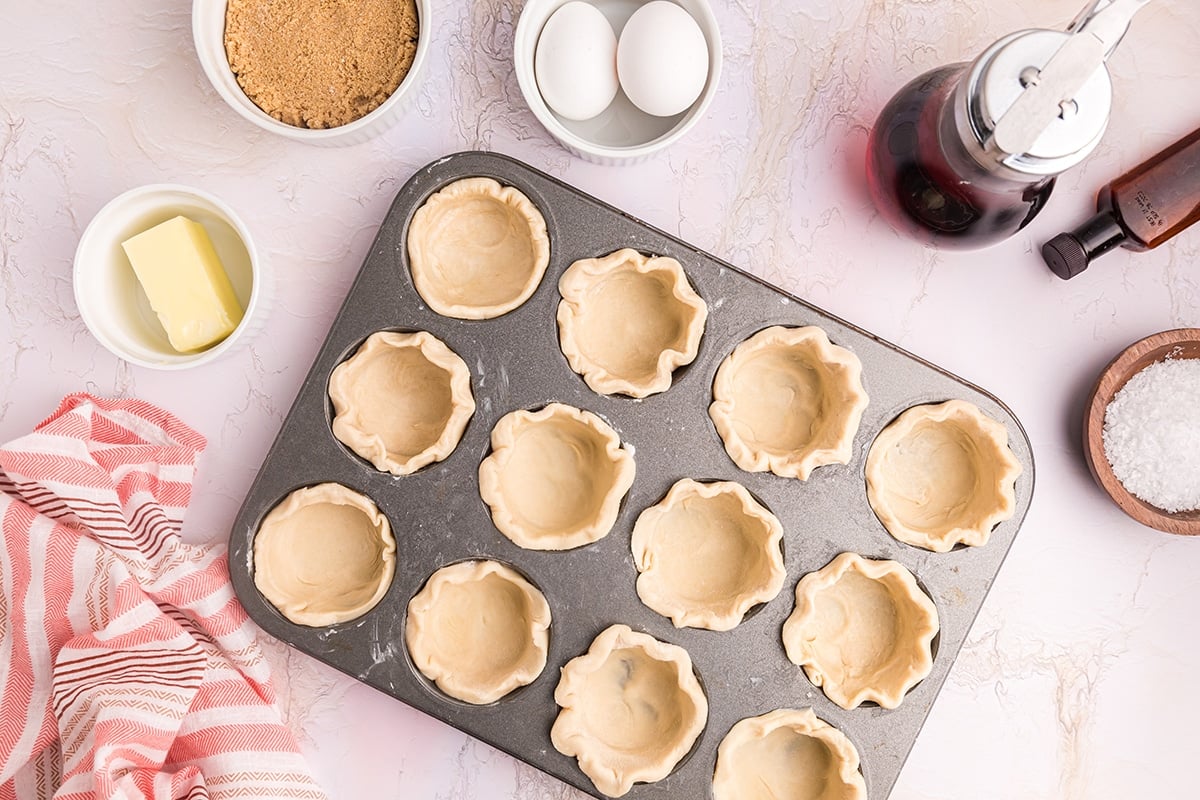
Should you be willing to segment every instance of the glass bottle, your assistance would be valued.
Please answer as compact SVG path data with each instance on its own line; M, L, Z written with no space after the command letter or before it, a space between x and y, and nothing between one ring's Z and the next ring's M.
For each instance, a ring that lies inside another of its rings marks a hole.
M1071 232L1059 234L1043 245L1042 252L1048 266L1061 278L1068 279L1083 271L1093 259L1119 246L1137 252L1155 248L1200 220L1200 128L1105 186L1099 191L1096 216Z
M881 215L895 228L931 246L958 249L987 247L1014 235L1037 215L1051 194L1056 176L1085 159L1099 142L1107 125L1112 102L1111 81L1104 62L1126 31L1132 15L1150 0L1092 0L1066 32L1043 29L1020 31L1000 39L972 62L948 65L923 74L901 89L883 109L870 134L867 151L867 172L871 193Z
M877 209L892 227L931 246L954 249L979 248L1007 238L1025 226L1044 205L1054 187L1054 177L1032 176L1027 180L1007 178L987 171L972 158L955 130L953 98L970 64L963 63L946 66L922 75L903 88L884 108L868 142L868 178Z

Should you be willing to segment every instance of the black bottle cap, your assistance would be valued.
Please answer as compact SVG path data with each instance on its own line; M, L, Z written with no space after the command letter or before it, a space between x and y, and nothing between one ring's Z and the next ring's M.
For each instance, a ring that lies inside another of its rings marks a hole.
M1112 211L1103 211L1072 232L1059 234L1043 245L1042 255L1050 269L1060 278L1067 280L1086 270L1092 260L1117 247L1126 239L1126 234Z
M1086 249L1071 233L1061 233L1054 237L1043 245L1041 251L1044 259L1052 271L1060 278L1066 280L1073 277L1086 269L1090 263Z

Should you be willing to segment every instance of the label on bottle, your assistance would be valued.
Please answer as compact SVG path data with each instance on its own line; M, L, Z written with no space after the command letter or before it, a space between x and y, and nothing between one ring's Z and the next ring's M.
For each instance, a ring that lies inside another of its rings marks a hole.
M1134 201L1139 211L1147 223L1152 228L1160 228L1165 227L1166 221L1155 207L1152 200L1145 191L1138 191L1134 197Z

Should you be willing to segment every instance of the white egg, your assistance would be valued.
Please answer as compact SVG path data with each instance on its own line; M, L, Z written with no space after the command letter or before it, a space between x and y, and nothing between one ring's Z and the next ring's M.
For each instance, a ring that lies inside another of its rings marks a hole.
M628 97L642 111L655 116L672 116L688 109L701 94L707 81L709 58L707 43L701 28L687 11L669 0L655 0L637 9L623 29L618 46L617 63L620 84Z
M536 46L534 61L534 72L539 91L548 106L559 115L570 120L587 120L599 115L611 104L619 88L616 66L617 39L609 22L597 8L579 0L574 0L563 5L550 16L542 30Z

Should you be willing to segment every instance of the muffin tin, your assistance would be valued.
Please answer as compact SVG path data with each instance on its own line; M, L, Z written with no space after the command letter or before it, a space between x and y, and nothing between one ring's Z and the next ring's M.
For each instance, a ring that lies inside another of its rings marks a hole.
M711 707L706 726L692 751L667 779L637 785L625 796L634 800L696 800L709 797L718 744L737 721L779 708L812 707L818 717L839 728L858 748L870 799L886 798L1029 507L1034 479L1032 452L1019 422L1001 402L981 389L511 158L475 152L447 156L419 170L400 191L350 292L236 520L231 536L230 566L235 589L251 617L269 634L596 797L602 797L573 760L552 748L549 733L558 711L553 696L560 668L612 623L624 623L689 651ZM869 404L861 420L850 464L819 467L806 482L740 470L730 461L707 413L716 367L739 343L768 326L813 324L860 357ZM792 609L796 581L846 551L899 561L914 573L937 607L941 622L932 671L893 711L869 705L847 712L834 704L785 657L780 628ZM729 632L677 628L639 602L630 539L635 518L682 478L738 481L782 521L787 578L782 592ZM986 546L937 554L902 544L887 533L867 503L863 464L872 439L901 412L916 404L966 399L1006 426L1013 451L1024 470L1016 485L1016 514L997 526ZM477 473L496 421L515 408L536 409L556 400L600 414L633 450L638 473L610 535L591 545L564 552L523 551L498 532L479 493ZM576 259L601 256L623 247L676 258L708 305L709 317L697 360L676 371L672 389L642 400L594 394L570 368L559 348L555 319L558 277ZM455 561L490 558L512 566L545 594L553 614L547 667L533 683L488 706L471 706L443 695L413 667L404 645L406 606L434 571ZM421 303L409 274L405 238L412 215L431 194L456 179L483 175L521 189L545 216L551 239L551 265L534 295L514 312L490 321L465 321L438 316ZM461 356L470 369L477 408L457 449L446 459L407 477L392 477L355 456L333 437L327 387L330 373L374 331L430 331ZM326 628L309 628L289 623L254 587L252 556L254 534L264 516L293 489L334 480L369 496L390 519L398 544L395 577L384 599L362 618Z

